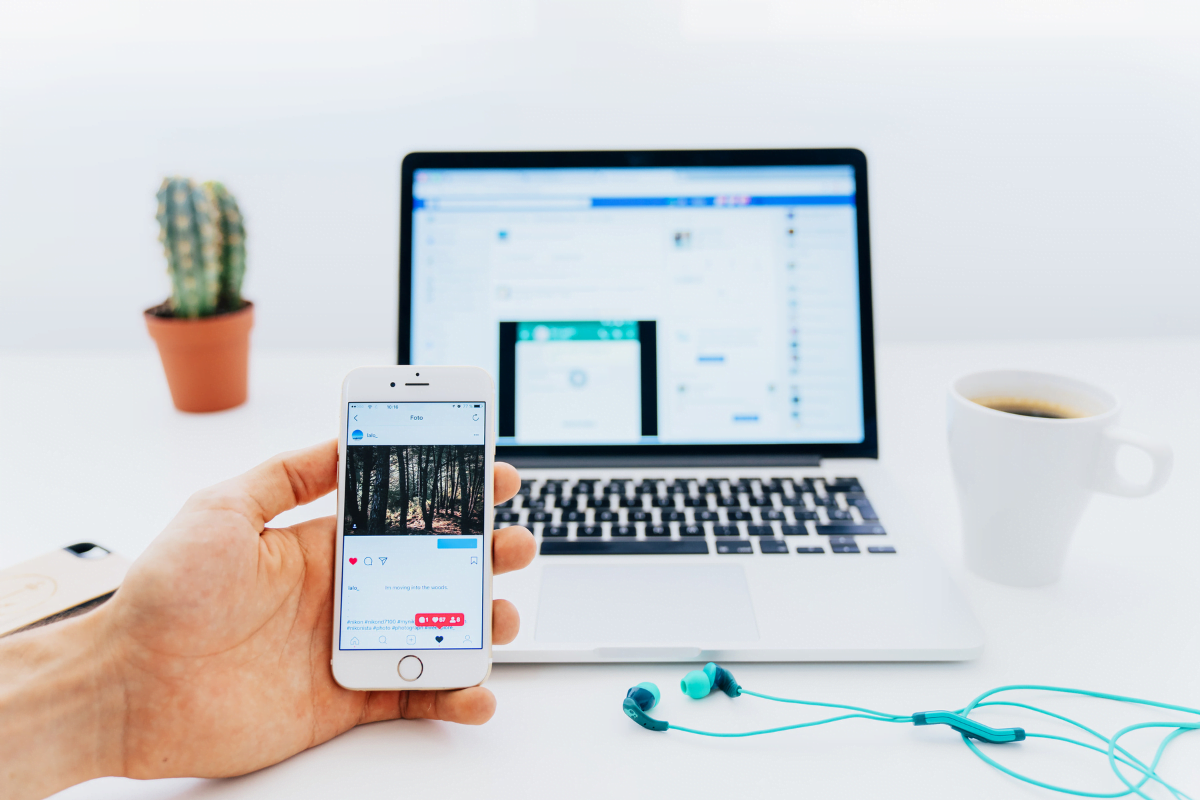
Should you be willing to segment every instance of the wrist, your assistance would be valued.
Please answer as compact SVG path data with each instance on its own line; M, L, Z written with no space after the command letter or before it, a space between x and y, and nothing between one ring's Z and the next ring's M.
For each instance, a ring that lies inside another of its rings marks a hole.
M124 698L121 683L116 678L116 661L103 639L101 623L103 608L86 615L0 639L0 751L3 755L0 777L0 795L17 800L40 798L89 779L121 774L123 761Z

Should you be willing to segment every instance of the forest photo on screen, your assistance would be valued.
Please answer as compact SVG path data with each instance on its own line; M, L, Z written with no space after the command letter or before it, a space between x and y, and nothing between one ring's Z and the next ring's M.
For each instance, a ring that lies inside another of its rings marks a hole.
M348 535L459 534L482 535L485 497L484 471L485 457L483 445L365 445L347 447L346 465L344 534Z

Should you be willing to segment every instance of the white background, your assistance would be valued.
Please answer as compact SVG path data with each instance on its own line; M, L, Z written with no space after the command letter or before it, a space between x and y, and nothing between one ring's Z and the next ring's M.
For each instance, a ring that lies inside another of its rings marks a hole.
M1200 334L1200 224L1200 35L1195 4L1165 0L1017 0L1013 2L612 0L305 1L219 0L203 3L6 0L0 6L0 347L149 349L139 312L169 292L154 219L154 193L166 173L222 179L241 200L250 234L246 295L258 303L257 344L270 347L390 347L395 332L399 161L413 149L859 146L869 154L878 326L881 340Z

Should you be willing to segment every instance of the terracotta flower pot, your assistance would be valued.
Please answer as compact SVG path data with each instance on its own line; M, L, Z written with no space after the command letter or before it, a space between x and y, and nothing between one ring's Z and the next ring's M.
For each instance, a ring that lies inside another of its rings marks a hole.
M232 408L246 401L247 391L249 335L253 322L253 305L248 302L242 309L205 318L189 319L159 316L151 308L144 313L147 327L158 348L174 404L179 410L189 412L210 412Z

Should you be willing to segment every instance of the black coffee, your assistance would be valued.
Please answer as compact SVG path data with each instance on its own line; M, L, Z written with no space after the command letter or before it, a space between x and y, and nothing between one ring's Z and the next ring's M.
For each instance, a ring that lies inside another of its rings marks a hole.
M1028 417L1052 419L1071 419L1086 416L1068 407L1053 402L1022 398L973 398L974 402L997 411Z

